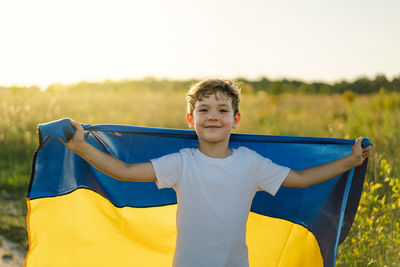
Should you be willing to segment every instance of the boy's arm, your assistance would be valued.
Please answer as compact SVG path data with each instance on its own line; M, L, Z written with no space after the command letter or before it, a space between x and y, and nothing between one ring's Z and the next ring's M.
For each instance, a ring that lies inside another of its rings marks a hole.
M353 145L351 154L347 156L331 162L317 166L301 170L291 170L286 178L282 184L282 186L303 188L317 184L325 181L345 172L362 164L366 158L372 154L372 145L365 148L361 148L362 136L356 139L354 146Z
M121 180L139 182L151 182L156 180L156 176L152 165L150 162L136 163L126 163L95 148L84 140L84 131L81 125L77 122L71 120L71 124L76 131L73 137L67 142L60 139L69 149L77 154L96 168L108 175L116 179Z

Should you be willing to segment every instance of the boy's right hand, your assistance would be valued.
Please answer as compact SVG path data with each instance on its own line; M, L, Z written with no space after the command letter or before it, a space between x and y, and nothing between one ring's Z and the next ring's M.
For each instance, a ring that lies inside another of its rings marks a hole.
M84 130L80 123L72 120L70 120L71 125L76 131L72 137L68 142L64 142L60 137L60 141L72 151L96 168L106 174L119 180L139 182L152 182L156 180L156 176L151 162L133 163L129 163L129 164L99 150L84 140Z
M66 146L72 151L74 152L78 152L81 147L85 144L84 135L84 130L80 123L70 119L71 126L76 130L76 131L73 136L68 142L64 142L61 138L59 138L62 143Z

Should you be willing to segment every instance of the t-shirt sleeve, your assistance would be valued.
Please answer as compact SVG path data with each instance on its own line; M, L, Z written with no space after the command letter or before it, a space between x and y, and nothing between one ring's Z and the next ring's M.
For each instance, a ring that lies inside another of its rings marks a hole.
M153 166L156 176L156 184L159 189L175 187L177 185L178 181L179 174L181 173L182 163L182 158L180 153L173 153L154 159L150 160Z
M276 194L284 180L288 174L290 170L290 168L276 164L269 159L257 154L256 158L257 170L257 185L259 190L262 190L274 195Z

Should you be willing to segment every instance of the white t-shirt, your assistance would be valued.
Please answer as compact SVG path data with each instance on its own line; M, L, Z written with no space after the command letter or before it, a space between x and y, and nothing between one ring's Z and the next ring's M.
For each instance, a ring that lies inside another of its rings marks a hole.
M276 164L244 146L233 150L233 154L226 158L212 158L205 155L197 149L183 149L176 153L170 154L151 161L153 165L157 179L158 189L171 187L176 191L178 207L177 212L177 237L174 263L174 267L239 267L248 266L248 258L246 240L246 224L252 201L255 194L258 190L263 190L275 195L290 169Z

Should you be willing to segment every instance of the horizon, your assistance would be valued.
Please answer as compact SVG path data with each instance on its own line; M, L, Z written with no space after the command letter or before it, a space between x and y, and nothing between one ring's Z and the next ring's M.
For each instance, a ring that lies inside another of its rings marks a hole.
M50 86L75 86L79 85L83 83L92 84L100 84L109 82L114 83L129 82L133 82L137 81L142 82L146 82L146 80L153 80L157 82L185 82L193 80L196 81L200 81L207 78L212 78L214 77L199 78L175 79L164 77L147 76L140 78L133 79L128 78L124 79L107 79L95 81L83 80L75 82L67 83L54 82L44 87L35 84L25 85L12 84L10 85L0 85L0 89L21 88L28 89L37 88L43 91L47 90ZM291 82L298 82L309 85L314 84L325 84L329 86L334 86L343 82L351 84L361 79L366 79L371 82L373 82L377 76L384 76L390 84L394 79L400 80L400 74L391 78L391 79L383 74L378 74L373 77L361 76L354 78L356 79L349 80L343 79L331 82L321 81L320 80L310 81L299 79L283 77L273 79L273 78L263 76L255 79L248 79L244 77L237 77L230 80L237 82L242 79L248 82L256 82L265 79L271 82L280 82L284 81Z

